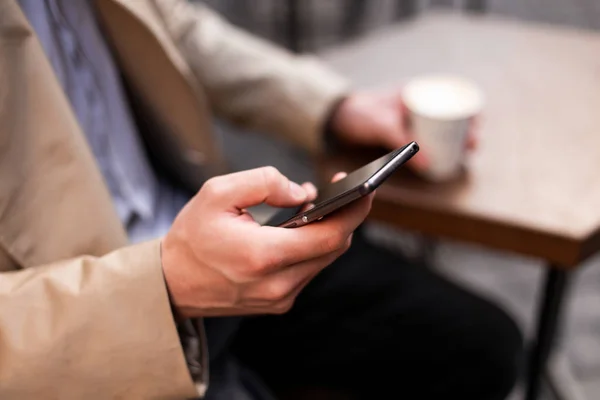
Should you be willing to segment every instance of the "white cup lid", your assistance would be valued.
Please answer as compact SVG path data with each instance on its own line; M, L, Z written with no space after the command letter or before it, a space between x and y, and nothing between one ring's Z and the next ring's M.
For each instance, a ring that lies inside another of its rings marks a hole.
M471 117L479 113L483 107L484 99L483 93L476 84L467 79L458 76L448 75L428 75L417 77L410 80L403 90L403 100L410 111L424 116L439 119L459 119Z

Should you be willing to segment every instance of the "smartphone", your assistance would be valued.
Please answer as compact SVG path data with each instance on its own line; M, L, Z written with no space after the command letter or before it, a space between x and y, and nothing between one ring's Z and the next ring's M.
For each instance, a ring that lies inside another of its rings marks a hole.
M288 209L276 214L266 225L288 228L299 227L321 219L325 216L354 201L371 193L396 171L400 167L413 157L420 150L417 142L412 142L402 147L393 151L348 174L345 178L319 189L318 197L313 202L313 206L307 210L301 211L304 207Z

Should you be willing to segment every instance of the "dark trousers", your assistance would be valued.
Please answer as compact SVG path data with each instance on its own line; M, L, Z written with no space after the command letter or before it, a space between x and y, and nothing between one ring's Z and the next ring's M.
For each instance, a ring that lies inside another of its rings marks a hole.
M351 249L337 261L328 267L306 287L289 313L279 316L265 316L235 320L227 319L207 321L209 344L219 348L214 355L213 381L221 380L224 369L232 369L247 382L252 379L259 386L257 376L274 393L292 393L307 387L325 388L346 393L350 398L371 399L426 399L497 400L505 398L513 386L520 369L522 354L522 337L515 323L495 305L460 288L424 266L411 263L394 253L369 243L357 231ZM209 399L218 390L224 385L216 384L209 392ZM236 360L234 368L231 363L223 363L223 359ZM219 324L229 325L229 331L220 329Z

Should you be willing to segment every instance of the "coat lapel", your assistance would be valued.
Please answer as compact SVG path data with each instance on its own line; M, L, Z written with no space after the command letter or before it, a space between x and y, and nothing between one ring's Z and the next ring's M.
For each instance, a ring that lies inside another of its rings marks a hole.
M175 165L166 166L187 183L197 188L206 176L224 170L220 154L211 134L212 130L209 109L204 91L171 37L153 0L95 0L99 17L127 82L136 98L137 108L145 111L143 117L147 122L143 134L150 143L150 148L160 149L161 162L166 160Z
M126 236L115 212L108 192L74 116L37 39L15 0L5 0L0 3L0 244L18 265L27 267L84 254L101 255L126 243Z

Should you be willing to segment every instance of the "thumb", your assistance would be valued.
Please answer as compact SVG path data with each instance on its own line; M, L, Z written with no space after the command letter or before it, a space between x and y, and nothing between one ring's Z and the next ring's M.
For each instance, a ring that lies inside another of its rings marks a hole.
M213 178L206 182L203 188L212 203L222 208L234 208L238 210L243 209L264 203L277 207L290 207L299 205L305 202L308 197L306 190L286 177L273 167L263 167L255 169L244 171Z

